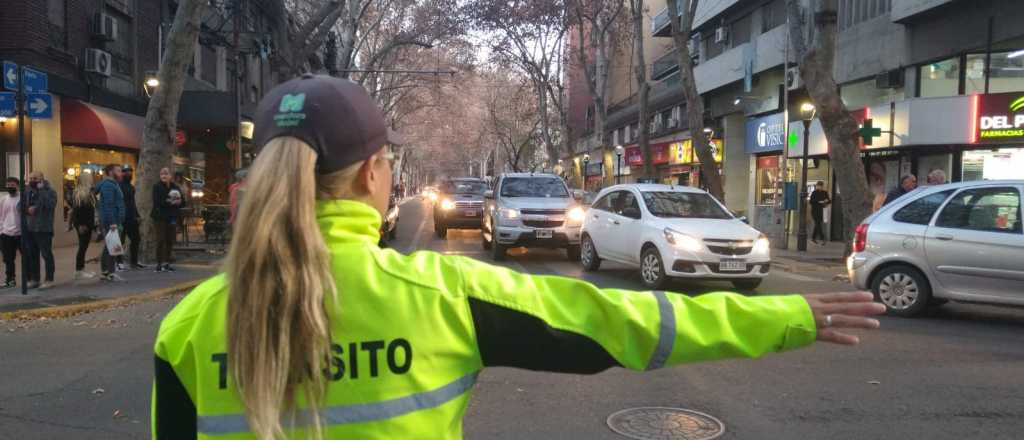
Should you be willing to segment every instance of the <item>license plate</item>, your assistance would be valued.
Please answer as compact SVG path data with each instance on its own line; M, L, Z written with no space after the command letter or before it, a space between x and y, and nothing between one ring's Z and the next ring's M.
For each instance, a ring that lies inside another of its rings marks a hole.
M464 211L464 216L469 217L475 217L476 215L476 211L470 210L466 210L468 211Z
M541 239L545 239L552 238L553 236L553 231L549 230L537 230L536 233L536 238Z
M720 271L746 271L746 265L745 260L721 260L719 266Z

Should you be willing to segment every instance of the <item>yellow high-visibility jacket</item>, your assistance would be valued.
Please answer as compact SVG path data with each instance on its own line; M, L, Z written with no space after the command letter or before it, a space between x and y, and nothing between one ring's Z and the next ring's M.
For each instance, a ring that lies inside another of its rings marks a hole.
M737 357L754 357L808 345L816 338L816 326L807 302L800 296L747 297L728 293L712 293L693 298L673 293L600 289L584 281L563 277L526 275L463 257L424 252L407 255L377 247L380 216L371 206L351 201L319 202L318 223L331 252L339 295L325 303L332 328L332 368L326 372L330 381L322 411L328 439L461 439L463 417L478 373L486 366L509 366L533 370L590 374L614 367L648 370L689 362ZM154 439L251 439L243 407L228 371L226 337L226 310L229 286L222 274L203 283L181 301L162 322L155 345L155 375L152 428ZM301 427L290 428L292 438L306 438Z

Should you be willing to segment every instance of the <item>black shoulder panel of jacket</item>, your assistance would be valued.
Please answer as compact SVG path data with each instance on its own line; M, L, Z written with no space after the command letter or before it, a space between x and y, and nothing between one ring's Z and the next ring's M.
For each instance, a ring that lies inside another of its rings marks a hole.
M197 410L186 390L169 363L154 355L155 363L155 411L154 424L155 440L197 439Z
M595 374L615 366L622 366L599 344L585 335L552 328L540 318L515 310L470 297L469 303L477 335L478 345L484 366L502 366L523 368L528 370L583 374Z

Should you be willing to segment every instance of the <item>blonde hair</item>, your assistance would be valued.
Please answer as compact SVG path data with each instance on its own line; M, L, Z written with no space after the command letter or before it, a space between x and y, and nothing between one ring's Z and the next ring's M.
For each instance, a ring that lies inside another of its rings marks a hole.
M338 294L331 268L331 259L316 220L316 199L351 198L354 179L362 163L332 174L320 175L315 173L316 154L307 144L295 138L274 138L265 145L252 166L247 181L247 195L238 215L236 230L246 234L232 241L225 265L230 289L227 314L228 362L233 380L245 407L250 429L260 440L285 438L282 416L291 414L290 420L297 420L296 393L301 392L307 405L312 437L322 438L322 426L319 411L328 383L322 372L329 368L330 325L325 306L325 298Z
M81 206L82 205L93 204L95 200L93 193L94 181L92 172L82 172L79 177L74 190L72 199L75 205Z

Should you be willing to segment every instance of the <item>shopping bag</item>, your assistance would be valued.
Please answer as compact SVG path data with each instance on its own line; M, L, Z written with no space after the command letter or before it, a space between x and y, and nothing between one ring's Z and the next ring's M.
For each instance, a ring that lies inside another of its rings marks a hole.
M106 234L105 238L105 242L109 255L114 256L119 256L124 254L124 252L121 240L118 231L112 229Z

